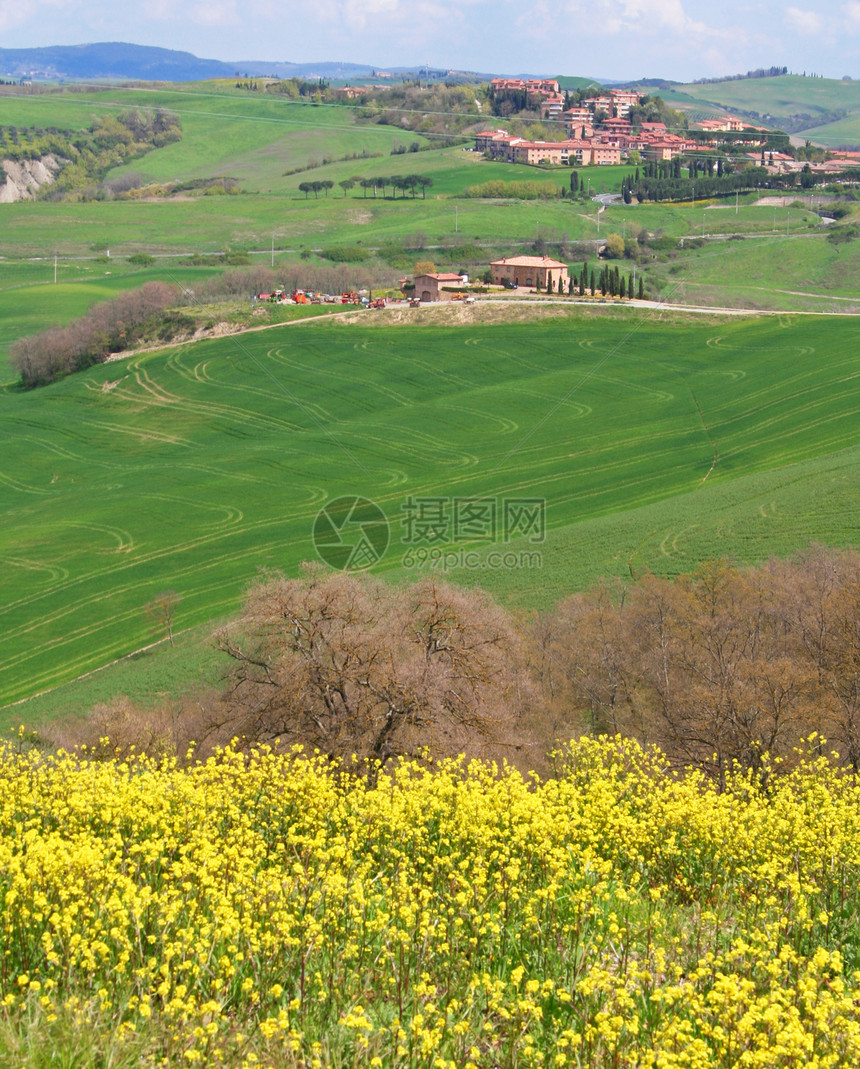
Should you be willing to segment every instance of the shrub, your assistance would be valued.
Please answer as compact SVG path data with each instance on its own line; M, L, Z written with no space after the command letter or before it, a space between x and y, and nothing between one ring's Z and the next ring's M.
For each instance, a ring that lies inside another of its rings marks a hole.
M357 245L341 245L322 250L322 256L327 259L337 263L354 262L362 262L370 257L369 251L361 246Z

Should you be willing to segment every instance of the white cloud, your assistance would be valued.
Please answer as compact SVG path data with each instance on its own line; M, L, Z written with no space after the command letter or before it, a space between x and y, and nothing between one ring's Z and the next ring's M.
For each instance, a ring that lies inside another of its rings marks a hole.
M8 30L32 22L53 18L55 10L79 6L79 0L0 0L0 31ZM57 42L46 40L43 44L52 44ZM45 10L46 8L51 9L51 13Z
M823 24L820 16L814 11L801 9L796 7L788 7L785 12L785 18L788 25L800 33L805 34L817 34L821 29Z
M148 19L159 21L169 21L177 18L177 10L173 0L149 0L143 5L143 9Z
M851 33L860 33L860 0L851 0L843 6L846 22L846 29Z
M215 2L201 3L195 5L190 11L190 20L197 25L212 27L226 27L239 25L241 21L237 12L234 0L215 0Z

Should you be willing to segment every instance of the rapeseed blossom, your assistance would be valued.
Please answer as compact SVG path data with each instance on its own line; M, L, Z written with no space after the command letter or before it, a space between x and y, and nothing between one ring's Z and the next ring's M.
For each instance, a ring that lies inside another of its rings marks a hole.
M402 763L371 784L301 754L225 751L188 767L143 758L116 763L0 750L0 1055L23 1066L34 1035L87 1034L101 1060L143 1066L420 1066L432 1069L488 1069L493 1066L832 1067L860 1064L860 784L812 755L763 791L739 774L721 794L702 775L672 775L658 756L622 739L582 739L564 750L557 778L545 782L478 762Z

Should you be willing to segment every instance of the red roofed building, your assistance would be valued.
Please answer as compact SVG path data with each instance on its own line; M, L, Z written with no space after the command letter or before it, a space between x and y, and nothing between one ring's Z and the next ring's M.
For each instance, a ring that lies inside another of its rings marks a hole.
M525 287L539 288L545 291L558 292L559 278L565 293L568 285L568 265L545 256L519 256L495 261L490 264L494 284L502 285L506 282Z
M429 273L421 275L416 275L414 279L414 296L423 302L449 301L453 299L454 294L459 286L463 285L462 276L456 273Z

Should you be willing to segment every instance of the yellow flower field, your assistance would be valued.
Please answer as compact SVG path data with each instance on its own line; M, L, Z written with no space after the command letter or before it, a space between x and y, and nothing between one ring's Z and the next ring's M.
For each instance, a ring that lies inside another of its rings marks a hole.
M49 1064L48 1053L63 1052L64 1066L414 1066L435 1069L547 1066L562 1067L850 1066L860 1064L860 785L819 757L807 756L791 774L771 777L767 793L740 776L720 795L702 776L677 777L654 755L622 739L582 739L558 756L559 777L545 782L479 764L403 765L373 785L296 754L222 752L203 763L105 762L0 749L0 1065L27 1067Z

